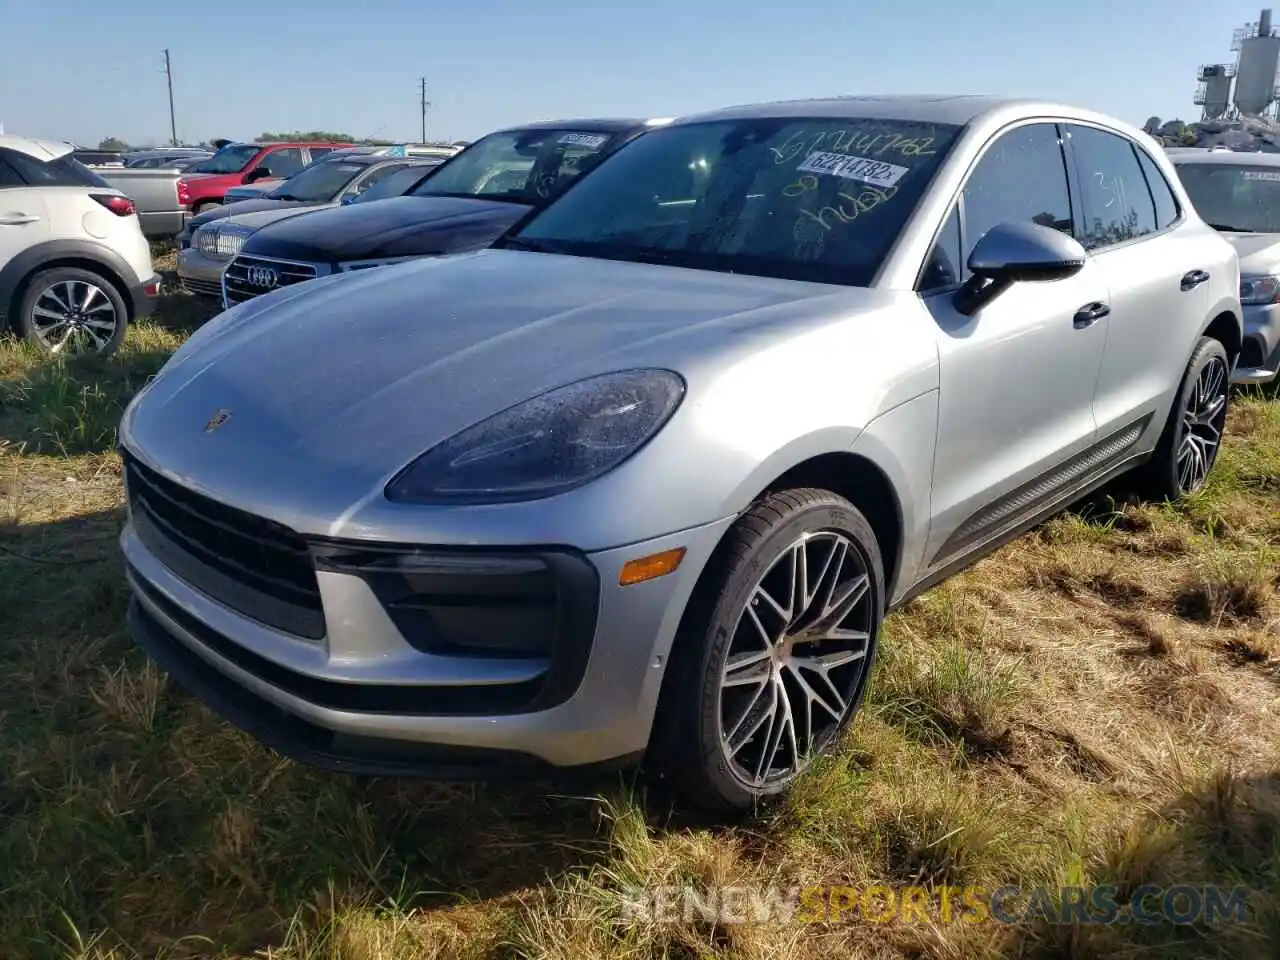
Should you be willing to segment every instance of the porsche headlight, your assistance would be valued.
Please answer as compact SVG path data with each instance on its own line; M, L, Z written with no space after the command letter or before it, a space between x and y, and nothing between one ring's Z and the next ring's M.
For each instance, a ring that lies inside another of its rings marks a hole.
M392 479L385 491L389 500L408 503L490 503L540 499L580 486L616 468L649 441L672 416L685 394L685 383L679 375L663 369L639 369L600 375L559 387L509 408L467 428L427 451Z

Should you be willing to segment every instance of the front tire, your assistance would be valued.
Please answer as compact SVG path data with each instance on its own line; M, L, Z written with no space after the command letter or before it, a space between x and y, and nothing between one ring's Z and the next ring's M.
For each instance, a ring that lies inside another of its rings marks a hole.
M126 305L121 294L114 284L99 273L81 268L61 267L36 273L30 280L19 303L14 325L17 334L49 354L60 356L109 355L116 351L125 337L128 317Z
M826 490L796 489L774 494L756 504L738 520L704 573L675 644L664 685L651 751L654 762L686 802L716 816L737 813L785 792L814 759L831 748L859 706L866 689L884 609L884 575L879 547L867 518L848 501Z
M1145 491L1154 499L1173 500L1195 493L1204 487L1219 453L1227 417L1230 394L1230 361L1224 346L1216 339L1202 336L1192 354L1157 448L1144 470Z

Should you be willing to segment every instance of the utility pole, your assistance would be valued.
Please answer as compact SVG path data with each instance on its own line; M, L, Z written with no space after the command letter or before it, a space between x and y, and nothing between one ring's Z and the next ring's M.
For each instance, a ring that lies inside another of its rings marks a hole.
M171 145L175 147L178 146L178 139L176 133L176 122L174 106L172 68L171 70L170 52L168 48L164 49L165 69L167 77L170 119L171 125Z
M427 111L429 104L426 98L426 81L424 76L420 80L421 120L421 143L426 145L426 121Z

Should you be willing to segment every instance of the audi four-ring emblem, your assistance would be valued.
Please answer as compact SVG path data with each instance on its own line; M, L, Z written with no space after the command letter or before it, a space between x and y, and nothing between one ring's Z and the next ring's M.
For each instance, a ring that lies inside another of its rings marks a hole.
M246 279L248 283L256 287L273 288L277 285L279 276L276 270L272 268L254 265L248 268Z

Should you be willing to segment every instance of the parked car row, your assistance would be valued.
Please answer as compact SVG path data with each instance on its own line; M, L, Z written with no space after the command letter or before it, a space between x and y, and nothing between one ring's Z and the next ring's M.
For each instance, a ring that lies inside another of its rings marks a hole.
M335 150L326 154L321 158L331 160L359 156L370 156L384 158L409 158L438 163L457 153L461 147L423 147L405 144L381 146L358 146ZM222 202L228 204L247 199L257 199L279 186L285 178L274 178L268 177L228 189Z
M289 756L343 772L472 778L646 762L696 807L737 812L783 792L836 741L864 698L884 615L1115 476L1130 473L1153 498L1177 498L1202 489L1217 458L1230 402L1229 379L1247 354L1239 250L1201 217L1168 156L1142 131L1095 112L1044 102L968 97L850 97L730 108L666 122L540 124L492 134L440 165L404 196L304 212L254 230L223 272L229 308L192 335L126 409L119 432L129 506L121 543L132 592L128 618L133 637L172 676L229 719ZM1242 285L1251 302L1270 290L1250 276ZM222 231L230 216L195 229Z
M215 207L189 220L179 236L178 274L183 285L193 293L222 298L222 271L255 230L312 210L351 203L366 198L377 198L385 195L378 187L390 181L392 185L415 183L440 163L439 159L418 158L377 155L332 155L314 163L257 199L238 201ZM388 185L398 191L404 187Z
M206 159L212 155L212 151L196 148L162 148L153 150L135 151L125 155L124 164L125 168L141 168L145 169L170 168L182 169Z
M240 199L240 191L251 197L263 195L318 158L341 154L400 154L428 159L444 159L458 151L456 147L398 145L386 147L354 147L346 143L316 144L294 143L241 143L228 141L216 153L180 158L171 149L121 156L121 161L101 166L102 155L91 155L92 170L135 201L144 234L152 240L168 240L183 229L186 220L232 199Z
M354 159L317 165L282 184L269 202L273 210L236 204L225 207L216 225L207 214L196 218L189 248L180 253L178 273L189 290L222 296L224 304L237 303L279 287L333 273L379 266L414 258L484 248L527 212L550 201L593 165L635 137L666 122L662 119L592 119L543 122L495 131L438 166L422 160L391 173L361 194L359 189L400 161L367 159L372 169L359 178L347 170L360 162Z

